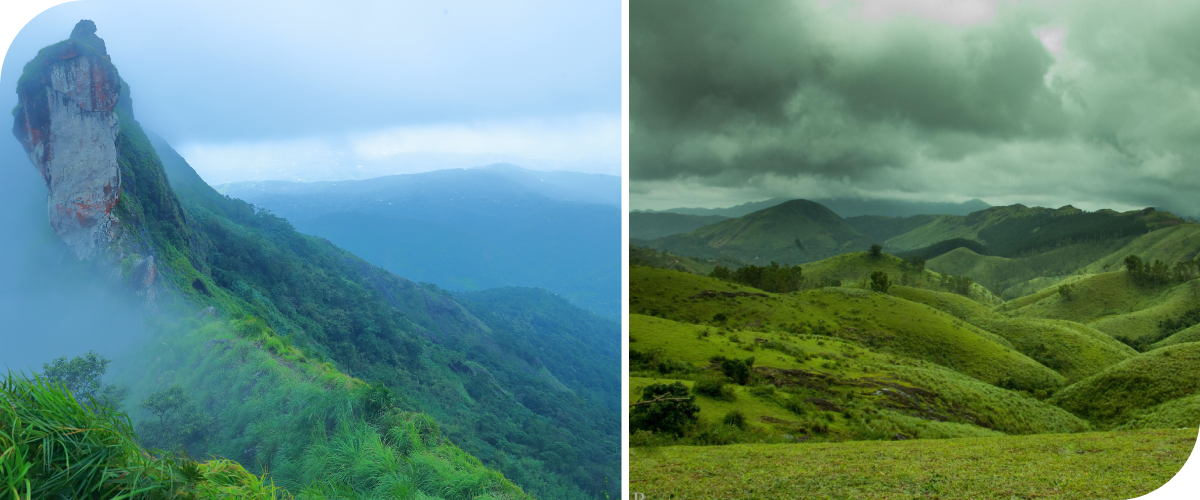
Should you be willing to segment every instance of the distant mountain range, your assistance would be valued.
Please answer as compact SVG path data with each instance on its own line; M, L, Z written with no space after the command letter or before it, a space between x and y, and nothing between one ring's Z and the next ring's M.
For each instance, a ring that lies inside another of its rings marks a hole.
M284 181L244 182L218 186L219 192L255 204L289 220L300 231L324 238L396 274L462 291L511 286L542 287L602 316L615 319L620 312L620 178L612 176L566 172L540 172L502 163L478 168L445 170L364 180L308 183Z
M894 217L902 217L931 214L966 215L973 212L985 209L992 206L978 199L974 199L961 203L935 202L913 202L894 200L869 200L850 198L812 199L844 218L868 215ZM739 217L787 202L794 198L779 197L757 202L751 202L727 208L676 208L659 211L647 210L640 213L669 213L705 216Z
M894 254L916 254L931 258L965 246L978 254L1015 257L1066 246L1103 242L1107 245L1116 244L1157 229L1186 223L1175 215L1150 208L1121 213L1110 210L1087 212L1068 205L1057 209L1018 205L991 207L964 215L919 215L900 217L872 215L843 218L822 204L806 200L792 200L737 217L702 223L721 217L668 213L631 213L631 235L652 235L676 229L678 233L635 241L637 245L668 251L680 256L708 259L732 259L758 264L774 261L782 263L805 263L847 252L865 250L875 243Z

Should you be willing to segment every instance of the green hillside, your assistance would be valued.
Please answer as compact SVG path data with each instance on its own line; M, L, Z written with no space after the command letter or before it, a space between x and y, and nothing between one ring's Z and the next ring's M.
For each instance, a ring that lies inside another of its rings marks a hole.
M640 315L631 315L631 330L638 333L631 341L632 373L630 399L636 403L647 384L678 379L693 388L695 381L721 377L710 361L714 356L737 357L754 356L754 383L743 385L727 384L736 396L728 400L702 394L697 397L702 425L720 427L722 417L736 408L747 418L745 440L761 439L786 442L790 436L812 440L889 439L897 435L922 438L939 438L1014 433L1069 432L1087 429L1086 423L1056 407L982 382L937 365L880 353L852 342L827 336L739 330L724 331Z
M1171 400L1200 394L1200 378L1193 376L1200 368L1200 343L1188 343L1158 349L1129 359L1075 384L1056 394L1051 402L1093 422L1104 425L1117 425L1132 417L1140 410L1147 410Z
M690 232L657 239L649 242L650 246L684 256L711 258L726 256L752 263L764 264L771 261L783 263L802 263L846 252L866 249L872 241L826 207L807 200L793 200L740 217L705 226Z
M948 290L953 287L945 281L948 276L913 265L898 257L884 253L874 257L867 252L851 252L803 265L806 286L811 287L836 285L852 287L867 288L872 272L885 272L891 281L899 286L936 290ZM964 289L967 295L959 295L987 306L1001 304L1001 300L980 284L975 283Z
M1063 377L1013 349L1007 341L933 308L884 294L849 288L825 288L787 295L771 294L714 279L666 270L636 267L630 271L631 313L646 314L691 323L721 324L741 328L791 331L798 333L820 333L855 341L873 349L937 363L988 383L1029 390L1053 391L1064 383Z

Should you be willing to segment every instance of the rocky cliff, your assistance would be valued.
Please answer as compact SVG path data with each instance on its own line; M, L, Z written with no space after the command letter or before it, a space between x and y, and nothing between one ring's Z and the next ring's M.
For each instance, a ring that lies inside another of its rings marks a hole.
M18 106L14 111L13 131L42 177L48 189L47 206L50 225L79 258L91 258L115 237L117 219L112 212L121 195L121 179L116 142L120 127L114 108L119 100L121 87L119 75L109 60L103 41L95 35L95 24L84 19L76 26L69 39L44 49L25 68L18 85Z

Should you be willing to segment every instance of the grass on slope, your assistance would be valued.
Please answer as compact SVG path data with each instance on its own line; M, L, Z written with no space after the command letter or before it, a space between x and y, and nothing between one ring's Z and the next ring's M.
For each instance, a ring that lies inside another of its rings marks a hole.
M1193 342L1200 342L1200 325L1195 325L1170 336L1152 345L1150 349L1155 349L1168 346Z
M740 445L712 447L631 448L630 455L630 493L642 493L648 498L724 499L729 498L791 498L803 493L804 498L841 499L857 498L900 499L926 497L946 499L1019 498L1073 499L1078 498L1132 498L1154 491L1176 475L1196 444L1197 430L1193 429L930 440L780 445Z
M1200 224L1184 224L1160 229L1138 237L1119 249L1087 265L1084 269L1088 274L1123 268L1123 259L1129 255L1137 255L1147 262L1157 259L1170 264L1186 260L1191 260L1200 254Z
M993 384L1015 389L1053 391L1064 384L1063 377L1013 349L1007 341L931 307L880 293L844 288L828 288L784 295L769 294L728 282L666 270L633 267L630 276L631 312L698 324L722 323L736 328L824 334L853 340L873 349L930 361Z
M1078 272L1084 263L1109 255L1129 240L1127 239L1072 244L1018 257L984 256L965 248L958 248L929 260L926 267L937 272L968 276L1007 300L1025 295Z
M1126 343L1153 342L1161 338L1158 323L1165 319L1173 319L1199 303L1200 282L1172 285L1137 285L1124 270L1074 278L1063 282L1074 287L1073 297L1069 299L1059 294L1057 286L1050 287L1031 295L1007 303L998 310L1026 317L1065 319L1087 324Z
M127 414L95 399L80 402L63 386L52 385L38 377L30 378L10 372L0 380L0 470L0 496L16 499L45 498L189 498L200 499L233 498L271 499L291 497L265 478L251 474L235 462L219 458L202 462L172 455L155 457L140 447Z
M901 258L886 253L878 257L871 257L868 252L851 252L803 265L805 282L808 287L819 286L828 286L833 283L839 282L844 286L867 288L872 273L876 271L885 272L893 284L935 290L942 288L941 280L942 276L938 273L927 270L919 271L906 266ZM980 284L972 284L970 291L970 298L986 305L995 305L1003 302Z
M1050 320L1026 318L998 318L990 319L976 318L973 323L1010 341L1017 350L1064 376L1069 384L1095 374L1113 365L1138 354L1136 350L1093 328L1076 322L1061 320Z
M1140 410L1145 410L1175 399L1200 394L1200 378L1194 375L1200 372L1200 343L1189 343L1162 348L1136 356L1111 367L1100 373L1069 386L1055 395L1050 401L1055 404L1092 422L1104 425L1118 425L1132 417Z
M688 324L634 314L630 319L632 359L655 357L662 363L657 369L639 371L638 363L630 367L633 376L695 380L719 375L719 369L709 361L714 355L737 359L755 356L755 375L751 385L771 385L783 392L741 389L733 403L700 396L701 417L718 417L735 408L740 408L755 426L763 427L762 434L803 436L807 439L892 439L899 434L910 437L958 437L985 433L984 428L1012 434L1082 431L1089 425L1065 411L1022 394L999 388L934 364L875 352L852 342L823 336L722 329ZM642 385L631 380L631 402L640 399Z
M1139 413L1119 427L1123 429L1154 428L1173 428L1194 427L1200 424L1200 394L1169 401Z

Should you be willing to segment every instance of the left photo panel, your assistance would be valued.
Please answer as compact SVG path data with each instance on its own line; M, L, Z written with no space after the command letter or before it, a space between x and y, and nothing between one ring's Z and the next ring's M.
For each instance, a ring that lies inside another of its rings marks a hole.
M0 488L21 498L105 498L144 494L201 498L605 499L621 497L622 61L621 2L594 0L578 2L301 2L93 0L50 6L14 33L0 69L0 102L11 111L11 135L0 139L0 212L0 322L0 403L0 471Z

